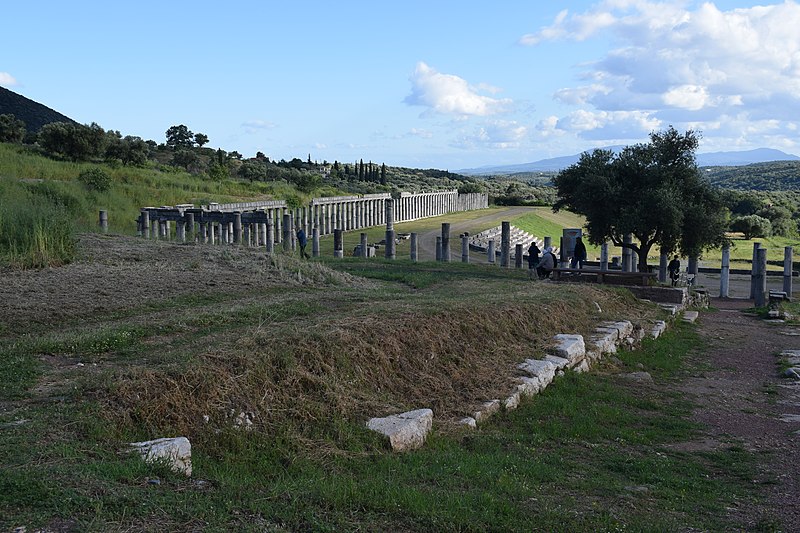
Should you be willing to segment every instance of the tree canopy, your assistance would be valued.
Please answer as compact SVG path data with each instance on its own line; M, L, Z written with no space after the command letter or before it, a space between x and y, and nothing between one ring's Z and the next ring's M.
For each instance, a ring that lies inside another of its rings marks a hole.
M577 163L560 172L554 180L559 197L553 207L554 211L567 208L586 217L590 243L598 244L610 240L616 245L629 248L638 254L640 270L646 270L648 252L656 243L665 254L677 251L689 256L697 256L705 249L721 246L724 242L728 216L718 192L701 176L696 164L695 155L699 140L698 134L691 130L682 134L671 127L665 131L650 133L650 142L626 147L617 154L606 149L583 153ZM623 237L631 233L639 243L626 244Z

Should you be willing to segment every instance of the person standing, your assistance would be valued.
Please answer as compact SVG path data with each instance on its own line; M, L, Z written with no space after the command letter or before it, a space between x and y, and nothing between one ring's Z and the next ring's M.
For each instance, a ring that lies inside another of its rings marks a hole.
M577 237L573 254L570 267L571 268L576 269L574 268L582 269L587 257L587 251L581 237Z
M680 275L680 262L677 254L670 262L668 265L668 270L671 281L671 286L676 286Z
M532 275L539 262L539 256L541 252L534 240L531 244L528 250L528 255L529 273Z
M305 259L309 258L309 257L305 250L307 243L307 237L304 230L301 228L299 228L296 233L298 248L299 246L301 258Z

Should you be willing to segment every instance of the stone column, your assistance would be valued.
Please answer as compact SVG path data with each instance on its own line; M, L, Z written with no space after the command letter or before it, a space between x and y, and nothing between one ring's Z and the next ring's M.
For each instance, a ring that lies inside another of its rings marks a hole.
M658 281L662 283L666 283L667 279L667 272L668 258L667 253L661 252L659 258L659 262Z
M367 233L360 233L360 256L363 258L367 258L368 254L367 253L367 243L368 245Z
M544 242L543 247L545 248L541 251L543 252L546 250L545 249L552 246L552 238L549 236L545 236L544 238Z
M98 224L100 228L103 233L107 233L109 228L108 214L107 210L99 210L99 219Z
M343 230L337 228L334 231L334 258L343 258Z
M793 254L793 249L790 245L784 248L784 267L783 290L789 298L791 298L792 292L792 276Z
M215 231L217 224L216 222L209 222L208 225L208 243L212 245L216 244L215 243Z
M559 263L557 266L561 268L565 268L569 266L568 259L566 254L567 252L564 241L564 237L563 236L559 238Z
M762 244L755 242L757 243L753 243L753 249L751 269L751 282L750 299L755 299L756 291L756 281L758 258L758 251Z
M410 234L410 246L411 248L410 253L410 257L412 262L418 262L418 235L415 231Z
M385 241L385 257L388 259L395 259L396 255L395 243L394 218L394 200L390 198L385 201L386 232Z
M176 222L176 237L179 242L184 243L186 242L186 230L185 232L186 225L185 221L182 219Z
M207 226L206 222L200 222L199 227L199 242L203 244L207 244L208 242Z
M150 221L149 212L145 209L141 209L141 221L143 233L143 236L148 239L150 238Z
M690 256L688 259L688 268L687 272L692 275L697 276L698 272L698 260L697 256Z
M523 260L523 244L516 244L515 249L515 268L522 268Z
M266 226L266 253L274 253L275 235L275 228L272 219L269 217Z
M185 213L187 237L190 242L192 242L195 240L195 218L194 213Z
M494 239L489 239L487 245L487 259L490 264L494 264L496 259L495 247L495 243Z
M449 246L450 234L450 223L441 223L441 260L444 262L450 262L450 250Z
M234 244L242 244L243 231L242 224L242 212L234 212L234 235L233 240Z
M632 249L628 247L623 246L622 251L622 272L632 272L632 266L633 260L632 253ZM629 245L633 243L633 239L631 234L626 234L623 239L623 243Z
M312 231L312 257L320 257L320 231L318 226L315 226Z
M462 263L470 263L469 250L469 236L465 234L460 238L462 239L461 246L461 251Z
M601 246L600 271L608 271L608 262L609 258L608 251L608 243L604 242Z
M325 223L324 232L326 235L330 234L332 230L331 217L331 212L332 204L327 204L322 206L325 210L324 217Z
M757 271L756 275L755 304L756 307L764 307L767 303L767 285L766 281L767 259L767 248L760 247L757 251Z
M510 268L510 221L501 221L501 266L505 268Z
M729 298L729 286L730 264L730 247L726 244L722 250L721 270L720 279L720 298Z
M441 236L437 236L436 239L435 259L437 262L442 260L442 240Z
M290 229L291 221L291 214L283 214L283 221L282 231L283 239L282 237L283 251L286 252L291 252L291 247L292 241Z

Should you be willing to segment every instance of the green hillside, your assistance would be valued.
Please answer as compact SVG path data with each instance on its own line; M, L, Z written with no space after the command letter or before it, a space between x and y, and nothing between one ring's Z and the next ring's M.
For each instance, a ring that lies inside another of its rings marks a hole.
M743 190L788 191L800 189L800 161L775 161L741 166L719 167L703 167L702 171L711 183L721 188Z
M28 132L37 132L46 124L56 122L61 122L76 123L72 119L44 105L34 101L7 89L0 87L0 115L5 114L12 114L17 118L24 122Z

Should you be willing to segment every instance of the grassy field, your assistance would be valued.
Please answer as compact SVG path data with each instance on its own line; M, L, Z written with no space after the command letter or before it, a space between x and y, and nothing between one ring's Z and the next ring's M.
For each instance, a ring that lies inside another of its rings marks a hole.
M79 262L47 273L9 273L6 288L27 283L26 306L17 306L11 291L1 296L16 309L3 316L0 349L0 530L18 527L90 531L159 530L255 531L340 530L471 531L725 530L733 528L724 509L736 500L756 498L751 481L758 458L734 444L715 452L678 451L670 445L698 439L703 429L690 421L691 399L676 393L670 383L690 371L685 355L703 346L691 326L677 324L667 336L603 364L596 373L565 375L543 393L473 431L460 430L454 422L488 399L505 396L512 389L518 361L541 354L545 341L556 332L588 333L597 321L624 317L657 318L661 311L633 299L626 291L576 285L558 286L528 281L524 272L474 265L348 260L303 262L279 255L266 262L261 251L185 245L109 237L81 241ZM365 419L423 406L435 410L434 431L424 449L400 455L390 453L381 439L364 428ZM126 442L181 434L192 439L194 475L188 480L123 453ZM637 387L620 374L647 369L661 386ZM253 429L245 432L232 422L240 411L253 413Z

